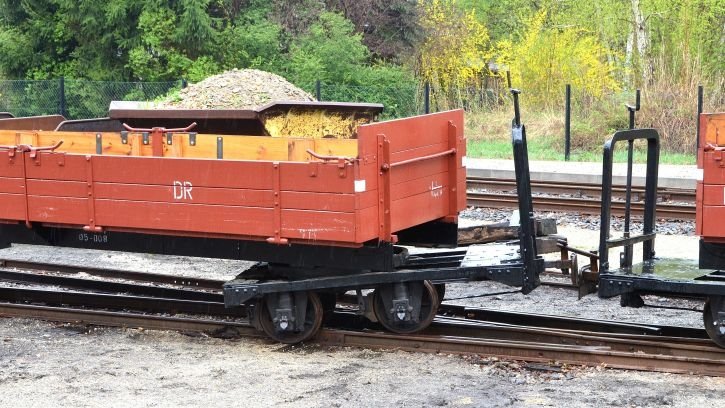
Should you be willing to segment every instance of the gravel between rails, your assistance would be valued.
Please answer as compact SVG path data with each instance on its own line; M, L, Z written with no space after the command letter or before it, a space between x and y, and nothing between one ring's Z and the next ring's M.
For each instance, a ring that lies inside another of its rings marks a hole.
M63 325L20 319L0 319L0 406L44 407L113 406L220 406L225 405L303 407L354 406L397 406L420 407L448 406L651 407L725 407L725 379L683 375L632 372L597 368L535 366L527 369L523 363L486 358L306 346L290 347L254 339L222 339L178 333L134 329L90 328L80 325ZM591 295L578 301L573 291L542 286L528 295L514 294L459 300L454 303L503 309L640 322L700 327L700 313L676 310L620 308L617 299L603 300ZM220 279L231 278L251 264L245 262L25 246L19 245L0 251L0 257L117 268ZM691 255L690 248L698 237L673 235L658 237L657 248L671 255ZM448 298L507 290L504 286L484 282L467 285L449 285ZM596 242L596 230L561 226L560 233L569 237L569 242ZM675 305L672 301L652 297L647 302Z

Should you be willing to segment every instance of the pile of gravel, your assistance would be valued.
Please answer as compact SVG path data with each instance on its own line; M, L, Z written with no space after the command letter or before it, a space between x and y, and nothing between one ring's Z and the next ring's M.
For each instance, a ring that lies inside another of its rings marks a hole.
M254 109L274 101L311 101L315 100L310 94L295 86L279 75L255 69L236 69L209 77L198 83L190 85L172 97L160 103L162 108L192 109Z

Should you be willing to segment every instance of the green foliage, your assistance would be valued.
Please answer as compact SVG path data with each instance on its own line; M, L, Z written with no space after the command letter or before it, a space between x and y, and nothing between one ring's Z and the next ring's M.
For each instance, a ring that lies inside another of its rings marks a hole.
M311 26L308 33L298 38L292 43L291 60L288 66L289 77L295 82L308 81L313 76L322 81L342 84L355 83L360 80L353 75L367 62L368 50L362 43L362 35L354 33L354 26L340 14L325 12L320 15L318 21Z

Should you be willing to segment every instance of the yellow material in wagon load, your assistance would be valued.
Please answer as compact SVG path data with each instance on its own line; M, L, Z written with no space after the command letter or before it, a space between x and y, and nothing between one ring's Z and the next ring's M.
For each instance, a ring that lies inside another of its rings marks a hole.
M338 112L334 111L302 109L293 108L285 112L277 112L264 116L264 126L270 136L277 137L314 138L312 139L325 138L348 139L357 138L357 128L361 125L371 123L372 117L362 117L356 113Z

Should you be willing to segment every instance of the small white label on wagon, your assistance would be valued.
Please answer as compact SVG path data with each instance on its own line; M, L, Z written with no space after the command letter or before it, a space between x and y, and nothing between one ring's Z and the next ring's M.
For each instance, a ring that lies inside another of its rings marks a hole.
M358 193L367 191L366 190L366 180L355 180L354 183L354 192Z

